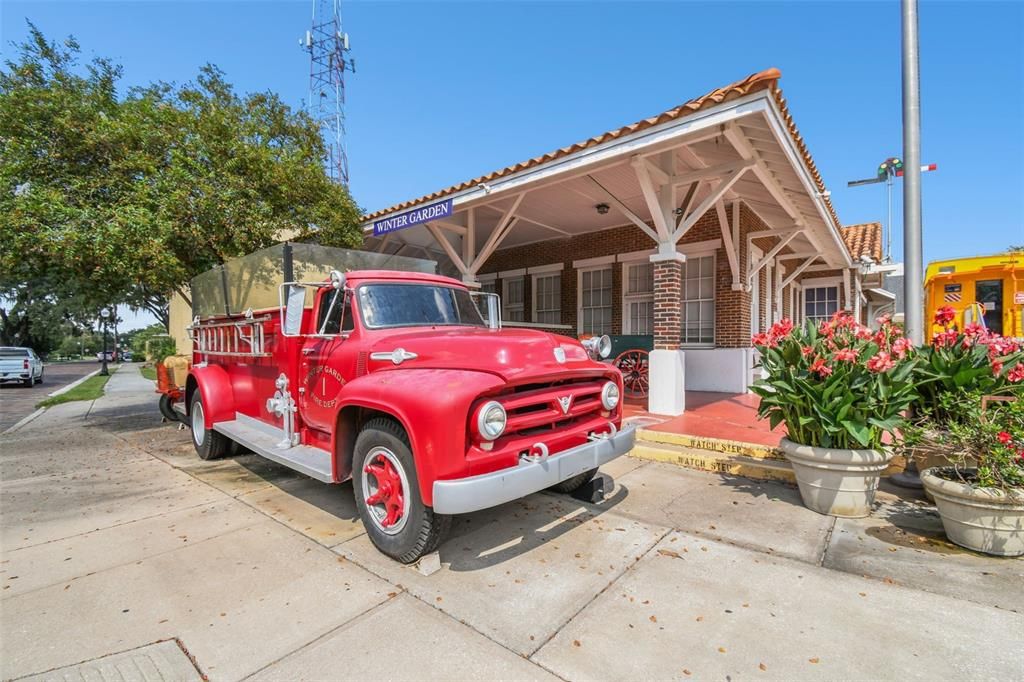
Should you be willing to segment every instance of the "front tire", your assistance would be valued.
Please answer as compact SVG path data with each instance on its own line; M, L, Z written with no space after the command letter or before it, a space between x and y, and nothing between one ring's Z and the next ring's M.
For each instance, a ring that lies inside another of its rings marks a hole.
M435 550L449 530L452 517L438 514L424 504L420 496L415 463L407 435L402 427L392 419L378 417L368 422L361 430L355 444L353 459L353 488L356 506L370 539L382 553L398 561L408 564Z
M212 429L205 429L205 414L200 392L198 388L193 395L189 415L189 423L191 427L193 444L199 457L204 460L211 460L222 456L227 453L231 443L230 439Z

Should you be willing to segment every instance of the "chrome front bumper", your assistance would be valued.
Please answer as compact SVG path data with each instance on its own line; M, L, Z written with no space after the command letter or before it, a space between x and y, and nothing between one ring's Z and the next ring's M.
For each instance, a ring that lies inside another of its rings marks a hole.
M440 514L460 514L493 507L545 489L586 471L595 468L629 452L635 444L635 426L627 426L613 436L595 440L551 456L532 460L523 458L516 467L461 479L435 481L433 485L433 510Z

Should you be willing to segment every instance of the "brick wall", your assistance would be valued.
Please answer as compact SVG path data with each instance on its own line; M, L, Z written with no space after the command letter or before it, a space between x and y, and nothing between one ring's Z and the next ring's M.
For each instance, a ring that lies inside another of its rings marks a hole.
M563 263L561 296L562 323L577 328L577 297L578 275L573 266L574 261L655 249L655 243L636 226L627 225L571 237L554 239L527 245L497 250L482 267L480 275L559 263ZM732 275L724 245L715 251L715 292L716 298L715 347L749 347L750 331L750 295L743 291L732 291ZM769 229L746 205L740 209L740 238L737 247L741 283L745 282L744 278L747 260L746 235L749 231ZM700 219L680 241L680 246L722 238L716 211L711 210ZM615 262L611 264L613 280L613 333L622 333L623 263ZM524 275L525 320L532 320L532 276ZM500 276L497 281L497 292L504 293ZM656 307L658 294L663 293L656 280ZM730 224L732 206L727 205L727 214Z

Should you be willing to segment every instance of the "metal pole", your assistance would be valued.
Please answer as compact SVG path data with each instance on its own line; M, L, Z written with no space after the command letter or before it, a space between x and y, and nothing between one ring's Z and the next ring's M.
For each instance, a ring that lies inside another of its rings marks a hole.
M107 364L107 323L105 317L103 321L102 340L102 365L99 373L101 376L105 376L109 375L109 372Z
M906 335L916 346L922 344L924 339L923 311L924 303L922 294L923 282L920 180L921 176L920 151L920 110L917 0L902 0L902 65L904 148L904 272L905 310L904 322ZM915 461L911 455L905 470L890 477L891 482L901 487L923 488Z
M892 193L894 181L891 170L887 170L887 218L886 240L884 258L884 262L891 262L891 249L893 229L892 212Z
M903 153L904 169L904 256L905 324L906 334L914 344L922 344L924 340L923 309L923 268L920 182L921 178L920 143L920 98L918 24L917 0L902 0L902 70L904 149Z

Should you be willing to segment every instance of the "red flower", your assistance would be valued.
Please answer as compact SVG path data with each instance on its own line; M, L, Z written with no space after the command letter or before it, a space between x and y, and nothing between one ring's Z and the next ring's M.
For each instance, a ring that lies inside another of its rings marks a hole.
M997 436L999 441L1004 444L1008 444L1011 442L1012 438L1011 434L1005 431L1001 431Z
M951 306L943 306L937 310L934 319L934 323L945 327L955 319L956 314L955 309Z
M1003 366L1003 362L996 360L992 360L992 367L993 375L998 377L1002 370Z
M868 370L873 372L880 373L886 372L894 367L896 363L890 356L889 352L881 351L867 361L866 365Z
M988 331L981 325L977 323L970 323L964 327L963 332L967 337L977 337L984 338L988 336Z
M1016 383L1024 381L1024 360L1015 365L1006 375L1007 380L1012 383Z
M790 334L794 327L793 323L789 318L785 318L771 326L770 334L778 339L784 338Z
M819 377L824 378L832 374L833 370L825 364L824 359L818 356L810 366L809 368L809 372L817 374Z
M872 339L874 335L871 330L866 327L858 327L855 332L856 338L863 340L868 340ZM879 335L883 334L879 331ZM882 338L884 339L884 335Z
M891 352L896 355L899 359L903 359L913 347L912 341L902 336L893 342L891 348Z
M890 324L892 318L891 314L886 313L876 319L876 323L880 326L885 326Z
M803 346L801 349L802 355L805 357L809 356L815 352L813 347L809 346Z
M771 348L777 347L777 339L766 333L760 333L752 336L752 345Z
M959 337L958 333L954 331L947 331L935 335L933 339L933 345L938 348L955 346Z
M835 353L834 358L835 360L843 362L853 362L857 361L858 353L855 349L842 349Z

